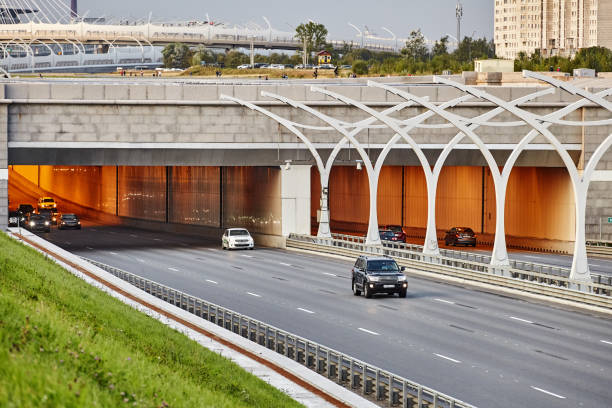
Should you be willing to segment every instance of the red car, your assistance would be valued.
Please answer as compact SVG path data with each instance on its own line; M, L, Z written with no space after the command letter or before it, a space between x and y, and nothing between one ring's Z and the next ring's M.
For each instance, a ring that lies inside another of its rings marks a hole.
M406 238L407 238L401 226L397 225L389 225L379 228L382 230L389 230L393 232L394 236L390 237L389 241L406 243Z

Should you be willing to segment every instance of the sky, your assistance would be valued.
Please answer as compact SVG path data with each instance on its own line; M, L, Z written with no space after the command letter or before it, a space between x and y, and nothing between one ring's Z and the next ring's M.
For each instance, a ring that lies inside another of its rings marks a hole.
M406 38L412 30L420 28L426 38L433 41L447 34L456 35L455 0L303 0L299 1L261 0L231 0L219 1L185 0L158 1L144 0L78 0L78 10L80 15L89 10L87 17L108 16L132 19L146 19L151 11L154 20L171 20L178 21L205 20L207 12L212 21L222 21L239 24L253 22L265 27L262 16L268 17L274 28L285 31L294 31L295 26L310 19L325 25L329 32L328 39L351 40L358 41L357 31L349 26L349 22L363 30L365 26L381 37L391 37L380 27L385 27L395 33L398 38ZM461 0L463 7L463 17L461 27L462 35L491 38L493 33L493 16L494 0Z

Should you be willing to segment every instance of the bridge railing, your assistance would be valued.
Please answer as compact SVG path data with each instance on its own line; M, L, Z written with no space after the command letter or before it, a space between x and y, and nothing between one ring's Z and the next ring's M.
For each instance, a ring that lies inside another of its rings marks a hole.
M239 313L129 272L83 257L87 261L142 290L154 296L191 313L287 357L355 392L374 401L382 406L399 406L409 408L475 408L469 404L404 378L333 349Z
M510 268L524 271L569 278L570 274L570 268L566 267L528 261L516 260L510 260ZM440 248L440 256L482 264L490 264L491 260L490 255L458 250ZM590 253L594 254L598 254L597 250L604 254L610 254L612 257L612 241L587 241L587 247ZM423 246L415 244L387 241L383 241L382 244L384 248L396 249L408 251L423 252ZM332 233L332 237L341 241L365 243L365 237L359 236ZM591 273L592 282L612 286L612 274L606 275Z
M385 247L378 245L368 245L357 240L330 238L322 238L314 236L297 234L290 234L287 240L287 246L316 251L351 256L370 253L392 256L402 265L420 271L486 283L502 287L506 287L554 297L608 308L612 307L612 282L608 277L600 278L595 282L589 282L577 281L551 273L555 268L530 271L507 267L495 266L472 259L423 254L421 250L413 250L401 248Z

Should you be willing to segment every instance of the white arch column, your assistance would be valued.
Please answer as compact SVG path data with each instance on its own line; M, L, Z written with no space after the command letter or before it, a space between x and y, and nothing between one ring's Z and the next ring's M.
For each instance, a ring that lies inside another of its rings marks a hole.
M496 104L521 119L549 141L559 154L569 172L573 187L576 205L576 236L575 249L573 263L570 275L570 279L581 281L591 281L586 254L586 240L578 235L581 230L584 235L584 222L580 228L579 221L585 219L585 208L578 204L586 201L586 197L585 190L581 183L577 168L568 153L559 141L542 123L539 118L528 112L510 105L506 102L480 89L460 84L442 77L434 77L434 81L452 86L463 91ZM498 191L496 187L496 197L499 192L502 199L505 204L505 188ZM496 228L503 228L503 216L501 220L496 220ZM500 210L500 214L505 215Z
M465 123L456 119L456 115L450 114L439 107L416 96L409 93L390 86L372 81L368 81L368 86L378 87L386 90L405 99L414 101L450 122L454 126L471 139L478 147L483 154L491 170L495 183L499 177L499 170L493 157L482 141L473 132ZM426 179L428 191L428 214L426 238L424 249L424 253L429 254L438 254L437 241L437 233L435 219L435 202L438 177L434 177L429 167L428 169L430 176ZM392 127L393 125L389 120L380 119Z

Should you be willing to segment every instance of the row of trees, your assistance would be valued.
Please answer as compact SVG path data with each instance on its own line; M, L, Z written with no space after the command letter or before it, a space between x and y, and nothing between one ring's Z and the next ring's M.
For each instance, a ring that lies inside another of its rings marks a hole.
M441 73L445 71L459 72L473 70L473 60L495 58L495 48L492 39L464 37L453 51L449 53L449 37L445 36L436 41L430 49L427 45L425 38L420 30L413 30L399 54L387 52L374 52L346 43L339 49L327 43L327 30L324 25L310 22L297 26L295 37L304 44L304 49L292 55L281 53L273 53L269 55L255 54L254 59L256 63L285 64L296 65L302 63L304 50L311 59L316 51L326 49L332 56L332 60L338 65L351 65L354 73L362 75L413 74L422 74ZM543 58L538 51L530 56L520 53L515 63L515 71L525 69L539 71L552 69L567 72L579 67L592 68L598 71L612 71L612 51L602 47L593 47L580 51L573 59L560 57ZM162 51L165 67L186 68L190 66L199 66L202 61L208 64L214 63L230 68L250 63L250 56L243 52L227 49L224 53L214 52L201 46L193 49L184 44L170 44Z

